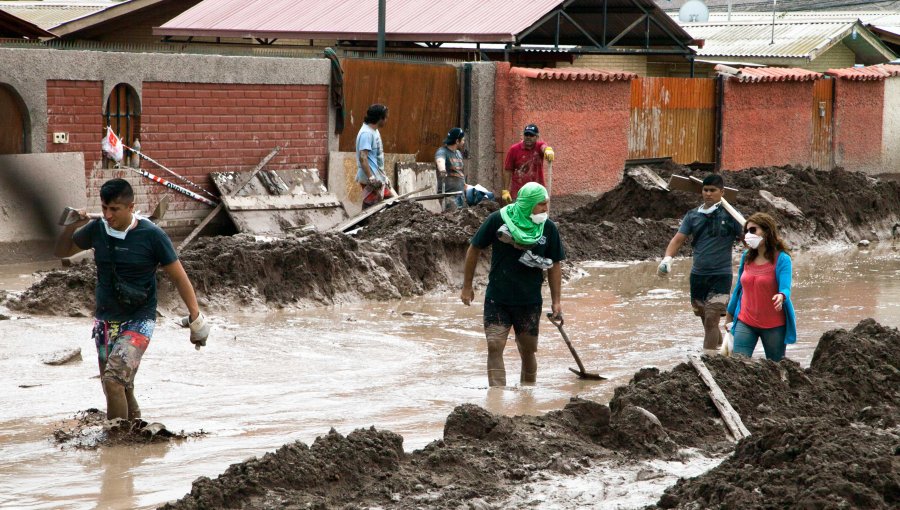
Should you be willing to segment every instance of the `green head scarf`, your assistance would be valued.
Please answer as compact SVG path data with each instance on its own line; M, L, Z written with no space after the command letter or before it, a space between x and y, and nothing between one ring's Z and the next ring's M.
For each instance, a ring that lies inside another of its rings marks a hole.
M530 216L535 205L548 199L548 194L546 188L537 182L528 182L518 192L516 201L506 206L501 209L501 216L510 231L511 235L517 244L524 245L533 245L542 237L545 223L537 224L532 221Z

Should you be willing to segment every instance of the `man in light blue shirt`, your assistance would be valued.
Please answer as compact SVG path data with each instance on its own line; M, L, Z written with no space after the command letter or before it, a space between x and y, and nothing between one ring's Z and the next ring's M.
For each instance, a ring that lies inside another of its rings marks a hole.
M357 181L363 189L363 201L362 208L365 209L387 198L393 197L390 187L390 181L385 172L384 163L384 151L379 129L385 125L388 114L388 108L380 104L373 104L368 109L364 120L356 139Z

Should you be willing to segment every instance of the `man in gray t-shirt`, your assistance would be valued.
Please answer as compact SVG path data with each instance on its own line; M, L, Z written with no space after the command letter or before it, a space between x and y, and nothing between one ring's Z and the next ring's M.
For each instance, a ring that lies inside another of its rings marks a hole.
M701 320L704 326L704 349L717 349L722 340L719 326L720 318L725 315L732 284L732 251L734 243L741 235L743 227L720 206L724 193L724 179L719 174L711 174L704 179L702 192L704 203L700 207L690 210L683 219L679 229L666 248L665 256L659 266L659 274L667 274L671 272L673 258L688 238L692 236L693 262L690 278L691 304L694 312Z
M455 127L449 131L443 145L435 152L435 160L437 167L438 193L465 191L465 176L463 166L463 158L462 151L465 145L465 134L461 128ZM454 197L448 197L443 200L443 211L451 211L463 206L464 202L463 193Z

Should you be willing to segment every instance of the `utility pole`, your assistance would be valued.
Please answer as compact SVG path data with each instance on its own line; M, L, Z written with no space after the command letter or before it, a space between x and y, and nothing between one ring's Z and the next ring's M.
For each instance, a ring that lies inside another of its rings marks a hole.
M378 27L377 50L377 57L384 57L385 46L386 4L386 0L379 0L378 5Z
M770 45L774 45L774 38L775 24L776 6L777 0L773 0L772 20L772 24L771 35Z

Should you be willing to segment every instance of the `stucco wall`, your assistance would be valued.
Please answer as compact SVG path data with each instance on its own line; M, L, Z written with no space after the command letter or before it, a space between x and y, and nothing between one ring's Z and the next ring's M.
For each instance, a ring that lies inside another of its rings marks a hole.
M887 173L900 173L900 77L893 77L885 80L884 101L884 112L882 136L883 171Z
M806 82L743 83L728 79L725 83L725 92L722 123L722 170L738 170L756 166L809 165L812 130L812 83Z
M883 114L885 91L885 81L853 81L837 78L835 86L834 115L834 154L835 164L848 170L876 174L882 172L882 144Z
M603 82L599 81L570 81L532 79L509 73L509 64L499 64L495 100L496 165L498 170L502 169L503 159L510 145L520 141L524 125L536 123L541 131L541 138L555 150L556 160L553 165L552 195L560 195L587 193L602 193L612 188L620 181L627 156L627 132L629 124L630 94L630 83L626 81Z
M496 64L491 62L471 62L472 74L471 105L469 131L466 135L466 147L470 156L465 162L467 181L471 184L479 183L490 189L500 189L493 187L493 179L496 172L494 165L495 142L494 131L494 120Z

